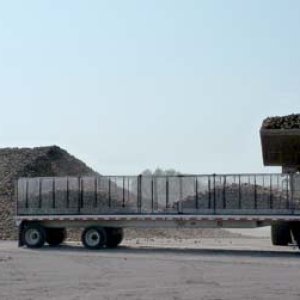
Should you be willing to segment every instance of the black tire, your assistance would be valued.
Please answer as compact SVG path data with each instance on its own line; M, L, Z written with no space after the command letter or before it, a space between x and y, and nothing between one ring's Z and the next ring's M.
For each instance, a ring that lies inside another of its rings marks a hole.
M122 241L124 236L123 229L124 228L106 228L107 235L107 239L106 246L109 248L116 248Z
M107 234L105 229L100 227L87 227L83 232L81 238L82 244L88 249L93 249L91 250L99 249L105 246L107 241Z
M22 240L23 244L27 246L29 248L39 248L43 246L45 242L46 237L45 228L38 224L26 224L23 229L22 234Z
M292 241L291 238L290 227L289 223L284 222L282 223L278 223L272 224L271 229L271 236L272 244L278 246L287 246Z
M46 242L51 246L57 246L61 244L66 238L66 232L65 228L47 228L46 231Z

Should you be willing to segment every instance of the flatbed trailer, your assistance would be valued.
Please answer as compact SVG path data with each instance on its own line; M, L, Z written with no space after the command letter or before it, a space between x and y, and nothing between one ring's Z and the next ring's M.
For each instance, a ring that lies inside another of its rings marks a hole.
M209 175L146 176L117 176L20 178L17 183L16 194L16 222L19 228L19 246L25 245L31 248L42 247L46 242L52 246L61 244L66 236L66 228L83 228L82 237L82 244L89 249L99 249L105 247L117 247L123 239L123 227L156 227L163 228L167 227L180 228L188 227L195 228L199 227L214 228L251 228L272 225L272 242L277 245L287 245L293 241L300 245L300 174L214 174Z

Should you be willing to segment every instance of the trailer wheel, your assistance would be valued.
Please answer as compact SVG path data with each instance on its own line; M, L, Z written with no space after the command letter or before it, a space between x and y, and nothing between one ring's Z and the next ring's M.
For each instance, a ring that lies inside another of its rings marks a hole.
M123 233L123 228L106 228L107 235L107 239L106 246L109 248L115 248L122 242L124 234Z
M287 246L291 241L290 227L289 223L283 222L285 223L278 223L272 224L271 229L271 236L272 244L278 246Z
M81 240L84 246L89 249L99 249L103 247L106 244L107 240L107 234L104 228L98 227L87 227L83 232L81 238Z
M25 245L29 248L39 248L43 246L45 242L46 235L45 230L41 225L37 224L28 224L24 226L22 233L22 241L24 245Z
M61 244L66 238L66 232L65 228L47 228L46 231L46 242L51 246L57 246Z

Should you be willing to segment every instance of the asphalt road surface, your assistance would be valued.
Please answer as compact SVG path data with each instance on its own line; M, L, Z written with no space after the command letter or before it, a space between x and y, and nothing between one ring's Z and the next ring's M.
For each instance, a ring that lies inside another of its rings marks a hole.
M275 300L300 299L300 251L294 247L272 247L268 238L247 238L241 239L166 240L136 240L126 241L120 248L112 250L90 251L75 243L68 244L55 248L45 247L39 250L32 250L24 248L18 248L16 242L0 242L0 300L55 299L59 300L74 299L135 299L139 300L146 299L215 299L270 299Z

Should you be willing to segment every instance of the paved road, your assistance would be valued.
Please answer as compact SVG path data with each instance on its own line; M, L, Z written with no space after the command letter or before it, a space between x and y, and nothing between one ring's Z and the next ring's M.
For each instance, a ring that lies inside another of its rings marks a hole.
M59 300L92 299L189 299L273 299L300 299L300 287L299 283L300 267L300 252L295 248L272 247L268 239L259 239L244 239L196 240L168 242L153 241L151 246L145 247L144 241L129 241L118 249L113 250L89 251L75 244L68 244L55 249L47 247L39 250L31 250L24 248L17 248L16 242L0 242L0 300L55 299Z

